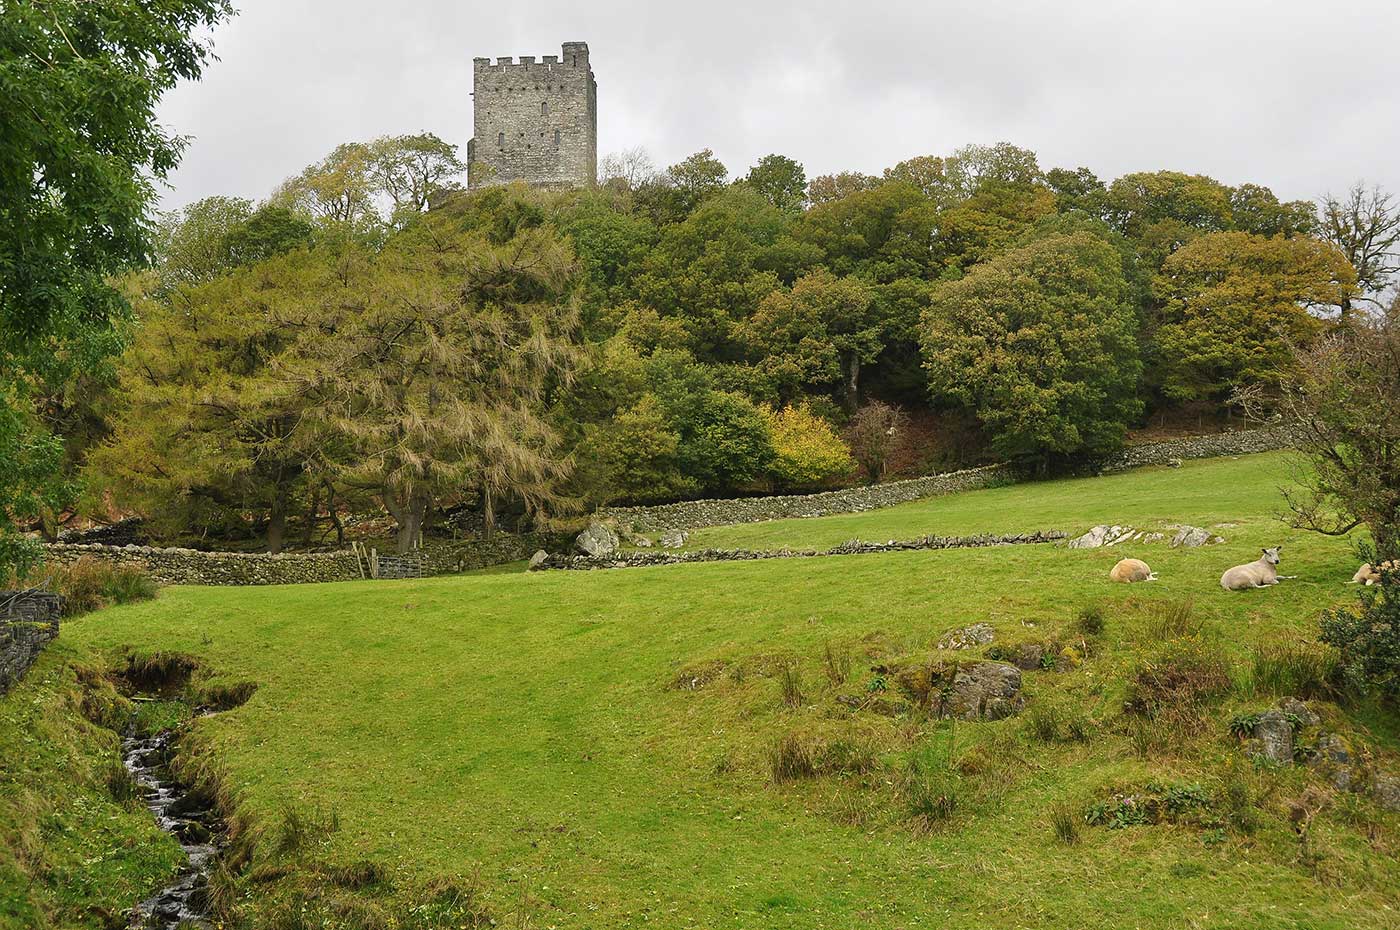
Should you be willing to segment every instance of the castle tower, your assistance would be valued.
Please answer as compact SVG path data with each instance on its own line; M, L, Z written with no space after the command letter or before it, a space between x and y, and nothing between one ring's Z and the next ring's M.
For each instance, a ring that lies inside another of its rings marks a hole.
M474 59L474 138L468 143L469 189L522 180L534 185L555 188L586 186L597 182L597 113L596 86L590 64L588 46L583 42L567 42L562 45L562 57L546 56L538 63L533 56L521 56L517 64L511 57Z

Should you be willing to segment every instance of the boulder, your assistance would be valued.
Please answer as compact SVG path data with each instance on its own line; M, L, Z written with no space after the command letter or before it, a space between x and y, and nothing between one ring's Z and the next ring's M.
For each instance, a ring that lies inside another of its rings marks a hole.
M653 541L645 536L637 535L632 538L631 543L638 548L651 548L653 545Z
M1261 715L1253 730L1254 739L1251 744L1250 755L1256 758L1263 758L1280 765L1292 764L1293 758L1293 724L1281 710L1270 710Z
M529 561L529 568L534 569L546 561L549 555L546 551L541 549L536 551L531 557Z
M1186 525L1179 527L1171 542L1171 547L1181 547L1192 548L1223 543L1224 539L1200 527Z
M937 642L937 649L959 650L990 643L995 639L995 634L992 626L985 622L979 622L944 634Z
M1278 703L1278 707L1283 713L1297 718L1301 726L1305 728L1319 726L1322 718L1304 702L1296 698L1290 697L1284 697Z
M1021 693L1022 672L1013 665L997 662L980 662L959 669L954 676L950 695L942 715L965 720L996 720L1018 714L1024 706L1024 698Z
M1377 773L1373 779L1371 792L1376 803L1386 810L1395 811L1400 811L1400 777L1385 774Z
M1133 537L1135 531L1132 527L1113 525L1100 525L1092 528L1082 536L1070 541L1067 545L1071 548L1078 549L1092 549L1110 546L1129 539Z
M612 528L602 522L593 522L575 539L575 547L583 554L594 557L607 557L616 553L620 544L618 535Z
M688 532L684 530L676 530L661 535L659 541L660 545L664 548L680 548L684 546L688 540L689 536Z

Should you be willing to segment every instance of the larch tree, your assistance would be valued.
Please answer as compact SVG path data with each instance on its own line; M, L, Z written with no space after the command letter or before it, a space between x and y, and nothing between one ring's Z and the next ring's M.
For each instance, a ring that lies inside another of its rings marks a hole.
M397 547L404 552L417 545L432 507L445 497L473 490L482 495L488 533L494 529L497 502L509 495L534 513L565 502L560 489L570 469L556 432L542 413L547 390L569 382L577 354L578 306L574 257L560 236L545 227L520 228L504 243L456 226L451 218L428 218L400 234L382 253L347 270L337 299L330 300L322 337L306 344L305 390L328 399L316 412L326 427L343 437L347 453L339 464L340 480L375 490L397 524Z

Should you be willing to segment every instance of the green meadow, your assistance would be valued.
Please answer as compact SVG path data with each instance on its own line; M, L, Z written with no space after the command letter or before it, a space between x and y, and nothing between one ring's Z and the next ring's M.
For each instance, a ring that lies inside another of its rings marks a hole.
M125 654L184 653L199 660L198 686L253 682L247 703L188 725L185 765L235 810L239 856L218 884L226 913L263 927L498 926L577 928L1134 927L1381 928L1400 922L1400 819L1361 796L1334 793L1305 768L1252 765L1229 732L1230 719L1305 688L1329 727L1395 770L1400 720L1362 699L1332 694L1313 668L1327 659L1315 642L1319 612L1351 597L1352 542L1302 534L1279 521L1284 457L1267 455L966 493L858 515L718 528L695 533L691 545L826 546L850 539L1056 528L1078 533L1096 523L1220 525L1225 544L1185 551L1158 544L1093 552L1041 546L690 565L593 572L499 572L420 580L258 588L167 588L155 600L74 619L26 682L0 703L0 747L6 751L0 879L33 881L30 891L0 900L12 926L94 926L134 900L133 876L156 884L171 864L137 812L102 793L98 764L114 743L80 714L90 670L121 668ZM1043 667L1024 671L1025 712L999 721L943 721L899 690L900 675L931 663L976 661L985 650L937 650L942 633L985 620L1001 644L1054 643ZM1136 676L1185 652L1222 664L1229 680L1196 703L1149 719L1126 708ZM1086 813L1116 796L1168 791L1205 798L1186 815L1115 827L1086 823ZM1275 588L1228 595L1217 587L1220 572L1281 541L1288 580ZM1125 554L1147 559L1162 580L1132 587L1109 583L1108 568ZM1289 813L1323 799L1304 837ZM459 922L427 913L446 888ZM75 863L96 859L84 884Z

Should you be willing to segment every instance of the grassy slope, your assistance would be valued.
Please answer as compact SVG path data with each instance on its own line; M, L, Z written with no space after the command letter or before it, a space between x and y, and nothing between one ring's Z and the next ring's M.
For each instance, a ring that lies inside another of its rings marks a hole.
M1278 489L1291 475L1292 456L1285 453L1269 453L1226 459L1188 461L1179 469L1149 468L1088 480L1066 480L1018 485L932 498L870 512L717 527L694 532L688 547L825 548L856 538L874 541L912 538L926 534L947 535L1056 529L1074 532L1102 522L1142 526L1172 522L1206 525L1265 516L1283 507Z
M128 644L193 652L228 676L261 684L250 703L199 723L253 817L272 821L288 803L334 809L341 823L326 855L346 860L369 857L416 876L480 872L490 904L501 915L525 899L537 927L912 927L946 922L993 927L1393 927L1400 879L1384 862L1397 852L1395 819L1382 817L1371 839L1337 819L1319 822L1326 882L1296 863L1290 832L1277 818L1257 835L1207 847L1199 830L1175 826L1088 832L1076 848L1055 845L1045 815L1054 802L1085 803L1096 789L1153 775L1205 778L1232 751L1215 736L1182 758L1143 760L1111 728L1122 700L1121 666L1150 645L1143 605L1189 597L1232 655L1242 660L1253 641L1311 636L1317 609L1344 596L1353 561L1345 542L1291 534L1273 520L1277 459L1262 457L1095 480L979 493L857 517L889 536L1161 518L1235 523L1228 545L1195 551L1145 550L1164 581L1127 590L1103 578L1119 554L1047 547L683 566L613 572L487 575L415 581L240 589L168 588L156 602L105 611L66 626L64 640L84 650L115 650ZM906 649L927 649L941 632L977 620L991 620L1004 637L1062 627L1088 601L1110 606L1105 649L1077 672L1026 674L1031 702L1067 701L1106 724L1088 746L1033 743L1019 721L960 725L848 715L819 683L823 643L857 648L876 632ZM779 787L770 783L766 753L780 735L792 729L862 734L879 746L892 774L908 756L998 738L1010 773L1005 793L928 835L910 829L883 772L864 784L835 777ZM1305 577L1272 590L1227 596L1215 584L1222 569L1283 538L1287 570ZM750 671L690 693L666 688L679 668L712 659L729 660ZM800 659L810 701L799 709L782 706L771 656ZM862 532L815 520L735 529L821 533L834 542ZM1373 740L1394 749L1395 721L1376 717ZM1302 775L1270 775L1280 792L1297 791ZM923 523L920 506L949 520Z
M181 853L175 842L157 828L147 810L138 801L114 799L108 780L121 773L116 732L90 723L79 710L85 690L78 684L72 664L81 653L65 640L50 645L26 677L0 704L0 927L30 930L38 927L121 926L121 912L145 896L179 864ZM110 686L87 694L107 703L115 720L126 712Z

